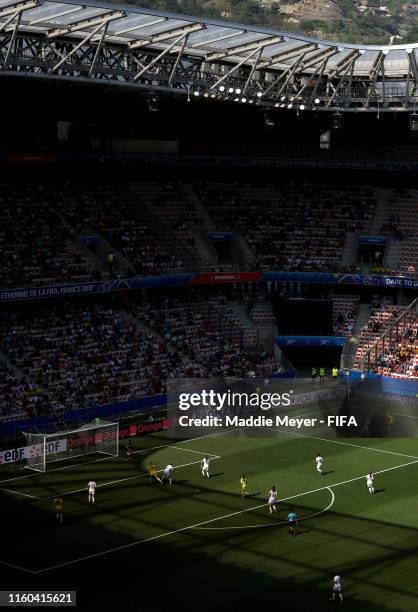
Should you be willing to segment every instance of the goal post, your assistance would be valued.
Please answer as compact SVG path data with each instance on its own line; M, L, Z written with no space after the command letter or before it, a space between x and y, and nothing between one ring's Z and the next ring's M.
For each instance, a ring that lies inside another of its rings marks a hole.
M31 432L23 432L26 439L26 468L45 473L49 464L86 455L98 453L116 457L119 453L119 423L109 422L103 422L99 424L93 423L84 425L76 429L58 431L46 434Z

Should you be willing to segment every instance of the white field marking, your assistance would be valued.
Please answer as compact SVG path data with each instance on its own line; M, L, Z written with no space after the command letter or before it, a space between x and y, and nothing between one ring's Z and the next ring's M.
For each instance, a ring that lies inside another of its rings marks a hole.
M100 488L108 486L125 482L131 480L142 478L148 476L148 473L144 473L140 474L102 483L97 485L97 488ZM87 491L87 487L83 487L83 488L62 493L59 494L61 497ZM174 472L178 469L194 465L201 465L201 460L192 462L176 466L174 466ZM55 498L57 494L50 496L40 497L36 498L40 501L47 501ZM212 456L212 460L220 459L222 456ZM164 468L157 470L157 472L164 472Z
M2 565L13 569L17 569L31 574L35 574L38 572L35 570L33 570L16 565L5 561L1 561L0 559L0 565Z
M418 460L418 456L414 456L387 450L366 446L359 445L351 443L343 442L336 440L329 439L315 436L307 434L299 434L295 432L291 432L283 430L279 427L278 430L279 431L286 434L304 438L310 438L316 440L337 444L353 447L361 449L366 450L388 454L399 456L401 457L414 459Z
M142 540L138 540L131 543L112 548L107 550L82 557L59 564L31 572L37 574L41 574L53 570L72 565L81 561L94 559L105 555L111 553L127 549L142 544L161 539L165 537L201 527L205 525L247 512L253 511L268 505L266 502L261 505L241 510L222 516L204 521L160 534ZM292 499L303 496L326 489L347 484L359 480L365 479L366 475L362 475L345 481L324 486L320 488L294 495ZM374 474L378 474L401 468L418 463L418 460L412 462L374 472Z
M267 524L255 525L236 526L224 527L198 527L195 529L202 530L230 530L251 529L281 526L289 523L287 521L283 521L279 522L272 522ZM319 511L309 515L303 517L298 520L304 520L316 517L326 512L331 509L334 504L335 500L335 495L333 491L329 486L325 488L330 492L331 496L331 501L327 507ZM292 499L297 496L291 496L286 498L278 500L277 503L278 504Z
M213 454L206 453L206 455L200 451L185 448L175 445L173 445L173 448L189 452L194 453L211 458L217 458L217 456Z
M4 488L0 488L0 491L3 491L9 493L26 497L38 500L42 499L40 497L21 492L8 489Z
M6 479L0 480L0 484L19 480L25 478L29 478L58 471L72 469L72 468L91 464L104 461L108 461L116 458L112 456L70 465L48 470L48 472L33 473ZM131 455L145 453L164 448L181 448L177 446L177 444L169 444L167 445L160 445L144 449L140 449L132 452ZM232 433L229 431L199 437L191 438L188 440L183 440L182 443L187 443L196 440L219 436ZM214 458L218 456L211 454L198 451L193 451L189 449L182 448L185 451L194 452Z

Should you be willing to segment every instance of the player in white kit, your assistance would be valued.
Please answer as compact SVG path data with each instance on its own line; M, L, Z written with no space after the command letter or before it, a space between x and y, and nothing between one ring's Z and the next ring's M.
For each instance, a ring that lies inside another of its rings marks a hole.
M95 493L97 486L96 482L92 480L88 482L88 495L89 503L95 504Z
M277 512L277 510L276 506L278 493L275 486L272 486L271 490L269 491L268 498L268 503L269 511L270 513Z
M319 473L322 474L323 472L322 473L323 458L319 452L315 459L316 463L316 468Z
M370 494L374 494L375 491L374 486L374 477L372 473L370 473L372 472L368 473L366 478L367 482L367 486Z
M201 464L201 466L202 476L205 477L209 478L210 477L209 470L210 462L207 456L206 456L202 459Z
M161 478L161 484L163 484L165 480L169 480L168 481L171 486L172 482L172 477L174 469L171 463L169 463L165 468L163 474Z
M341 604L343 603L342 586L341 577L337 575L333 577L332 592L330 599L330 601L335 601L336 597L337 598Z

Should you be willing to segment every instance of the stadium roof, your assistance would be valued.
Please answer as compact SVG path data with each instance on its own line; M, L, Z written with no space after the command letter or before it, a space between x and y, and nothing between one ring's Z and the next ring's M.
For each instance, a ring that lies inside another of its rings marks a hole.
M90 2L82 4L74 0L0 0L0 64L3 74L9 73L68 79L85 79L141 87L150 91L181 93L275 106L299 105L334 110L415 110L417 102L418 62L418 44L385 46L338 43L269 29L172 14L131 6Z

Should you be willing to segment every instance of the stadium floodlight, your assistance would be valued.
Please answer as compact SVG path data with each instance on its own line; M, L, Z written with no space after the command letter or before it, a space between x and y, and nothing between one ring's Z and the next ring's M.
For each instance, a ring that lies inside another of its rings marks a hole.
M220 93L221 92L224 92L225 90L225 88L222 84L219 88Z
M271 113L269 111L265 111L264 114L264 123L266 130L270 130L268 129L275 127L275 122L272 117Z
M46 472L47 466L51 463L68 459L72 459L84 455L98 453L113 456L119 456L119 423L103 422L99 424L94 423L86 424L74 430L66 430L48 434L29 432L23 432L26 439L27 448L27 460L26 467L39 472Z
M239 95L241 93L241 89L239 88L238 87L235 91L235 93Z
M331 124L332 128L336 130L341 129L342 125L342 115L340 112L336 112L331 114Z
M234 90L231 86L228 90L228 93L233 93L234 91Z
M146 104L147 102L147 107L149 112L158 112L159 108L158 102L158 98L156 95L152 94L148 96L147 95Z
M198 91L194 91L193 94L195 96L199 96L200 94L200 92Z
M304 104L300 104L299 108L300 110L304 110L305 109L305 105Z
M247 100L244 96L241 100L242 103L246 103L247 101Z
M262 97L263 93L261 92L257 92L257 97L260 98Z
M292 109L293 105L291 102L287 105L288 110L289 109Z
M321 99L317 98L314 100L315 104L318 104L316 105L320 104L320 100Z
M239 98L237 96L235 99L234 97L234 102L239 102Z

